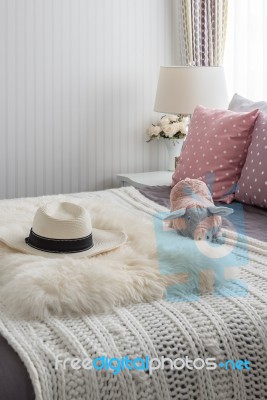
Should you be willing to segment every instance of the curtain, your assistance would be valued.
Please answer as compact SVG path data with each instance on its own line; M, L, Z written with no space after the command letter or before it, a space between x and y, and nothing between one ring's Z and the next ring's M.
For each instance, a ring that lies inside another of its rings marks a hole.
M229 0L229 4L228 23L224 65L228 87L229 98L236 92L253 100L267 100L267 0Z
M215 66L222 65L223 61L224 49L226 36L227 16L227 12L228 0L179 0L179 24L181 59L182 65L209 66Z

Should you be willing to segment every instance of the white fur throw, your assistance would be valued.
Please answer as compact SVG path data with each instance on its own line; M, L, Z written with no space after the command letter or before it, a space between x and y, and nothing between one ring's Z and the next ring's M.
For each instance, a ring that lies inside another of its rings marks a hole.
M109 310L115 306L154 300L163 297L166 285L170 280L160 274L158 269L154 233L151 217L144 214L140 219L140 214L120 206L113 201L101 199L96 201L94 197L82 200L63 196L70 201L78 203L90 210L94 226L103 229L123 230L127 232L128 240L126 244L115 250L95 257L89 258L73 259L70 255L62 259L57 258L53 259L19 253L0 243L0 280L1 298L8 308L19 317L28 318L42 318L50 314L54 315L98 313ZM1 224L28 222L30 230L33 215L41 202L48 202L51 198L14 200L1 207Z
M75 259L70 256L52 259L44 257L24 254L9 248L0 242L0 299L12 313L19 317L30 319L35 318L43 318L50 315L82 315L109 311L116 306L126 306L134 303L147 302L164 298L166 288L172 287L170 295L189 295L198 290L202 293L213 291L214 285L220 285L224 277L224 269L218 268L203 270L203 264L208 265L208 259L195 249L194 241L189 238L183 238L174 231L170 239L175 244L175 251L170 250L168 243L156 242L153 215L168 210L149 201L132 189L126 189L80 195L57 196L58 200L62 200L76 202L89 210L95 227L102 229L124 230L128 236L127 243L117 249L95 257ZM15 222L18 224L27 222L30 228L36 209L42 204L55 199L56 195L48 197L1 201L0 214L0 226ZM210 258L210 264L216 267L216 259ZM162 262L167 265L167 271L162 272ZM229 271L227 279L231 278ZM177 283L183 283L180 287Z

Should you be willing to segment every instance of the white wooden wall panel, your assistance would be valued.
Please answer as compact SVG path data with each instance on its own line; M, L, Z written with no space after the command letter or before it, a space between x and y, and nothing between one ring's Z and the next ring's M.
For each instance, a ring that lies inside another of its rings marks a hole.
M144 132L150 123L157 120L157 114L152 112L158 75L160 65L174 64L176 55L175 16L176 0L0 0L0 198L7 198L102 189L116 185L116 172L133 172L166 169L166 149L158 143L145 143Z

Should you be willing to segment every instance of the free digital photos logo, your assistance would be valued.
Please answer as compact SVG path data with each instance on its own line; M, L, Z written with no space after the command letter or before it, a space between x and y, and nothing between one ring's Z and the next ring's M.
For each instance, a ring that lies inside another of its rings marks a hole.
M133 371L144 371L151 375L154 371L167 369L174 370L181 370L185 369L192 370L200 370L205 369L210 370L214 370L218 368L227 370L250 371L250 363L247 359L241 360L227 360L224 362L221 361L217 362L216 358L200 358L192 359L187 356L183 358L177 358L173 360L167 357L151 358L147 355L143 358L141 357L137 357L133 359L127 356L121 358L115 357L109 358L105 356L99 357L92 359L87 356L83 358L66 358L62 355L60 355L55 358L55 369L57 370L64 369L83 370L110 371L115 375L117 375L124 370Z

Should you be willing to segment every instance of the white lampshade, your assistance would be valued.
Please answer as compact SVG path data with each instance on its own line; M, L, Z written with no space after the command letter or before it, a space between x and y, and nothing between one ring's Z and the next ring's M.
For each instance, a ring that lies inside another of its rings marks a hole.
M171 67L160 67L160 71L154 110L158 112L173 114L192 114L197 105L207 106L205 107L223 109L227 108L228 103L228 99L224 71L223 67L206 67L184 66L175 66Z

